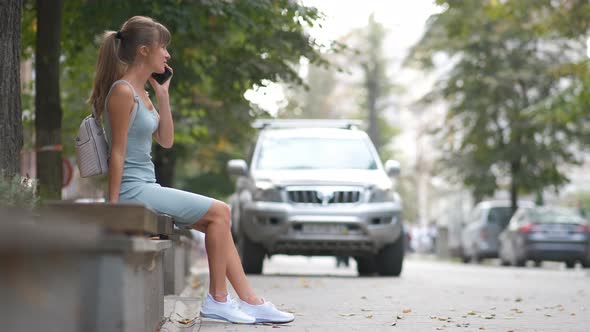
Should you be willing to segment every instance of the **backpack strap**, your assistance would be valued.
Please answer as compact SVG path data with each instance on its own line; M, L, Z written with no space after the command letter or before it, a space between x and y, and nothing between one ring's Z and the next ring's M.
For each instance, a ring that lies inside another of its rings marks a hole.
M106 115L106 111L107 113L108 100L112 92L114 87L118 84L123 83L127 84L131 89L133 92L134 96L135 104L132 111L129 124L129 128L133 124L135 117L136 117L139 106L139 97L131 83L125 80L116 80L112 85L105 99L105 107L104 111ZM94 107L93 108L93 115L95 119L98 119L96 115L96 111ZM109 143L108 138L107 139L107 143ZM105 137L108 137L108 135L106 136Z

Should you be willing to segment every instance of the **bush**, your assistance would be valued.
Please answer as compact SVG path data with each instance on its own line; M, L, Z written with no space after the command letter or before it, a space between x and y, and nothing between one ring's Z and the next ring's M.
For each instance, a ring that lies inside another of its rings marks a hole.
M36 194L36 182L28 177L21 177L20 175L8 176L2 171L0 174L0 207L13 207L34 208L38 202L38 198Z

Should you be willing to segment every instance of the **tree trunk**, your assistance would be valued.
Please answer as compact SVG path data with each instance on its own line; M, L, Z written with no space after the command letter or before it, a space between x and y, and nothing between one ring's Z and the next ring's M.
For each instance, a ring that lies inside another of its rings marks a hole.
M377 100L380 95L378 78L378 74L372 70L367 71L367 80L366 84L367 92L367 105L369 113L369 135L372 141L379 153L381 152L381 146L379 129L379 125L378 121L379 117L377 106ZM377 64L372 64L375 66Z
M511 202L512 214L514 214L518 207L518 190L519 186L518 181L520 174L519 175L520 169L520 162L518 161L512 161L511 164L511 185L510 196Z
M59 74L60 40L62 7L62 0L37 0L37 29L35 59L35 118L37 161L37 175L39 182L39 192L42 198L49 199L61 199L62 177L61 128L62 114L60 103Z
M21 110L20 87L20 66L21 32L22 0L6 0L0 6L0 51L0 164L0 171L4 170L7 175L11 176L18 173L20 168L20 153L23 143L23 134Z
M166 149L156 144L154 151L154 161L156 177L156 181L161 185L167 187L172 187L174 179L174 173L176 158L174 148L170 149Z

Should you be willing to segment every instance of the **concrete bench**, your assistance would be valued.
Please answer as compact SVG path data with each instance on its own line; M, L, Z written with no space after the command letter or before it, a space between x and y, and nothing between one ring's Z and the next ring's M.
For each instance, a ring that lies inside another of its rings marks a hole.
M190 230L175 228L172 233L168 238L172 241L172 247L165 252L164 257L164 295L180 295L187 284L187 280L190 273L190 269L193 262L198 259L197 257L200 253L200 244L198 240L194 238ZM168 220L173 221L172 217L165 215L159 215L159 220Z
M2 221L0 225L0 258L9 264L0 264L0 310L7 314L8 322L2 322L7 331L156 331L164 320L164 252L173 245L171 240L154 240L152 236L166 238L173 234L173 224L159 219L157 214L142 206L134 205L90 204L78 204L63 202L52 202L43 207L36 215L11 212L10 223Z

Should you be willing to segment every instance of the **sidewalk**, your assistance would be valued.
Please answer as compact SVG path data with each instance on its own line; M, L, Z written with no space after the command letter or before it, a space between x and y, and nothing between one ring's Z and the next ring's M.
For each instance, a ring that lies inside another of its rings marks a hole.
M191 331L195 331L199 329L200 323L200 319L199 314L202 302L208 287L208 266L206 257L201 257L195 261L191 269L191 275L186 286L180 295L170 295L165 297L164 302L164 309L165 321L159 332Z

